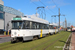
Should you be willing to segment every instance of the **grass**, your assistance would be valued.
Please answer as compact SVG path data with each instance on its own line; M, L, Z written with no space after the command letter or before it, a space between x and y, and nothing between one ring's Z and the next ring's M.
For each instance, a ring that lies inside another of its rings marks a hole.
M46 48L46 50L62 50L63 48L57 48L57 47L63 47L65 44L67 39L67 40L71 32L63 32L43 38L41 38L42 39L34 40L34 41L28 41L28 42L24 42L23 44L22 42L14 43L14 44L12 44L10 42L2 43L2 44L0 44L0 50L31 50L32 49L32 50L44 50L44 48ZM49 45L51 45L50 47ZM48 47L47 46L48 46ZM47 48L46 47L47 47Z

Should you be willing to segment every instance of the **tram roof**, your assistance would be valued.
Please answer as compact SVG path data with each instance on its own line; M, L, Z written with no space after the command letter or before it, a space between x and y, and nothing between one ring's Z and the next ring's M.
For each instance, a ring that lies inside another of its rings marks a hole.
M48 21L37 17L35 18L31 18L25 17L21 17L21 20L18 21L24 20L36 22L40 23L49 24L49 22ZM15 19L15 21L16 21L16 20Z
M22 20L26 20L31 21L42 23L49 24L49 22L45 20L41 19L37 19L29 18L22 18Z
M57 24L50 24L48 25L52 25L59 26Z

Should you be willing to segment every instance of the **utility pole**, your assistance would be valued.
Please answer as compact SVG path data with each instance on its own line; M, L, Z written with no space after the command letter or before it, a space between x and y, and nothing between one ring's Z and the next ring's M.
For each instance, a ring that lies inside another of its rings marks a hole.
M67 22L65 17L65 32L66 30L67 26Z
M59 29L58 30L60 34L60 7L59 9L59 16L58 14L59 18Z
M64 21L63 24L63 29L65 28L64 25ZM64 31L65 31L66 30L64 30Z
M59 29L60 27L60 7L59 9Z
M60 29L59 31L60 27L60 16L64 16L66 15L61 15L60 12L60 7L58 10L59 15L54 15L50 16L53 17L58 16L59 18L59 29L58 30L60 34Z
M64 21L63 23L63 29L64 27Z

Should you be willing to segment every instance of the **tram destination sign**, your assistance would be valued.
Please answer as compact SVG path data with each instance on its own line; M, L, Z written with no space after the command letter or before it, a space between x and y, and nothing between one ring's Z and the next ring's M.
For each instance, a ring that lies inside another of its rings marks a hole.
M21 20L21 18L13 18L13 20Z

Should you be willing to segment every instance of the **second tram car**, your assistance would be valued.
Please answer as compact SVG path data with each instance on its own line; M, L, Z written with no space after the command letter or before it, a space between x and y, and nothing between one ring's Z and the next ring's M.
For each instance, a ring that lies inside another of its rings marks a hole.
M57 33L58 31L58 26L54 24L49 24L49 32L51 35Z

